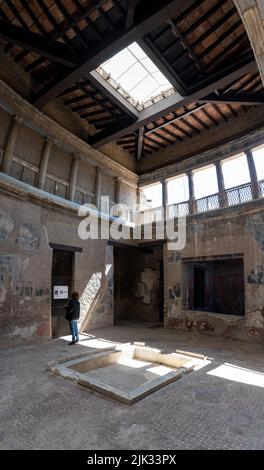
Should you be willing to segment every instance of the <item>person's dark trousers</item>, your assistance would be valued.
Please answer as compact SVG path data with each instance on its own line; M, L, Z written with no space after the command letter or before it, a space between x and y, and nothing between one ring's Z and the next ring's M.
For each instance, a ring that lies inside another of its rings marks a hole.
M72 342L78 342L79 340L79 335L77 321L75 320L71 320L70 322L69 320L71 335L72 333Z

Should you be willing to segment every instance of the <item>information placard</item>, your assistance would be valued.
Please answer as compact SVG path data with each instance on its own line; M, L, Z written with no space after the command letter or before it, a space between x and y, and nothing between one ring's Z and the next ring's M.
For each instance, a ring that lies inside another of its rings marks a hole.
M54 286L53 291L53 298L56 299L68 299L68 286Z

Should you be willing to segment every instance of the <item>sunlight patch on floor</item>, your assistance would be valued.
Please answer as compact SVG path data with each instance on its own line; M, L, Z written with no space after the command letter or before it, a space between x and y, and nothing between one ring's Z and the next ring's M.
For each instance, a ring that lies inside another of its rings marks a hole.
M230 364L226 363L206 373L207 374L233 381L256 386L264 388L264 373L254 371Z

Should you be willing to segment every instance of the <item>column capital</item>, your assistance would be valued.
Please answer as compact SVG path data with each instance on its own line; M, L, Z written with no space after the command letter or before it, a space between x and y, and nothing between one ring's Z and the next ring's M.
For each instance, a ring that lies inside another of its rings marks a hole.
M45 136L44 139L44 143L46 143L50 145L51 147L54 143L53 138L52 140L49 136Z
M114 179L116 182L122 182L122 178L119 176L115 176Z
M13 120L19 124L22 124L23 120L21 116L17 115L13 115Z
M222 163L222 161L220 160L216 160L218 161L214 161L213 164L216 166L220 166Z
M71 153L72 160L73 159L77 161L81 158L80 157L79 153L75 152Z

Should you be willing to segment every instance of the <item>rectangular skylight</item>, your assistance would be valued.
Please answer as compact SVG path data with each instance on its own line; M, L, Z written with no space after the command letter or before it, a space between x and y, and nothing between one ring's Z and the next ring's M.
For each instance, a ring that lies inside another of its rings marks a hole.
M101 65L101 68L115 80L122 88L126 92L137 102L142 103L172 88L171 84L150 59L136 42L134 42L125 49L121 51Z

